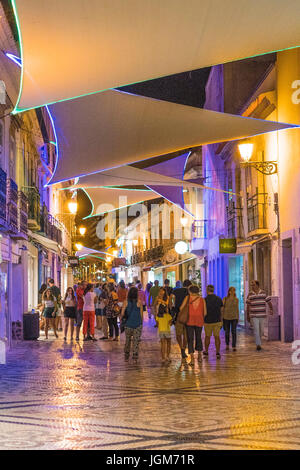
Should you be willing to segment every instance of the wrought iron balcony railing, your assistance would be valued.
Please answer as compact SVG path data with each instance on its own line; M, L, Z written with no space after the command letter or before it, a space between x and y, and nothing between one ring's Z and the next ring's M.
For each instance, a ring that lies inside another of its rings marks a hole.
M18 232L18 186L11 178L7 180L7 221L10 229L14 232Z
M27 234L28 228L28 199L26 195L21 191L18 191L18 230L20 233Z
M28 199L28 224L30 228L34 228L36 229L40 227L40 194L37 187L33 186L29 187L25 187L23 188L26 195Z
M257 191L255 195L247 198L247 205L248 227L248 232L252 232L256 230L263 229L267 229L267 201L268 193L260 193Z
M208 231L209 229L208 224L208 220L195 220L192 225L192 238L204 239L208 238Z
M5 223L6 223L7 211L7 176L5 172L0 168L0 222Z
M40 222L41 231L44 235L52 240L57 242L60 245L62 245L62 233L63 227L61 223L50 214L48 213L48 209L46 205L44 203L41 211Z
M231 238L244 238L243 220L242 213L242 208L236 207L234 202L232 201L231 200L229 205L226 209L227 221L227 225L228 237Z

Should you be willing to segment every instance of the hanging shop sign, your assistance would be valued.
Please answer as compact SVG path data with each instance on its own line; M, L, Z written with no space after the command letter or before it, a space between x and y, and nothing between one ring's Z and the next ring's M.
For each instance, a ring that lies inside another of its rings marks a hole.
M79 266L79 258L75 256L69 256L68 259L68 263L70 267L75 267Z
M235 238L225 239L219 239L219 250L220 254L229 254L236 253L237 249L237 242Z

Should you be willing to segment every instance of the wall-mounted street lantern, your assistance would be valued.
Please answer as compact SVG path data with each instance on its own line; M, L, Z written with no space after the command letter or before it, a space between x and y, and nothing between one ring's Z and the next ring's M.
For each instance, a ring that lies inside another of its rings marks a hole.
M258 171L266 175L270 175L278 173L278 166L277 162L273 161L250 161L253 153L254 144L250 143L243 143L238 145L239 151L242 159L241 166L246 167L253 167Z

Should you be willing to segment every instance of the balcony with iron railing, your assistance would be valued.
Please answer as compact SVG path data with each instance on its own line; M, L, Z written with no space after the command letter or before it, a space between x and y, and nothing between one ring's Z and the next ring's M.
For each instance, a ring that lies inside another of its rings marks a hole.
M62 235L63 227L61 223L50 214L48 212L47 205L43 204L40 217L40 230L44 236L56 242L60 245L62 245Z
M0 168L0 221L1 225L6 225L7 209L7 176L5 172Z
M243 239L244 237L243 220L242 212L242 208L236 207L234 202L232 201L231 200L229 205L226 209L227 223L227 227L228 237L231 238Z
M18 191L18 232L24 235L27 239L28 223L28 201L27 197L22 191Z
M267 225L267 203L268 193L259 193L257 190L256 194L250 197L247 197L247 207L248 229L248 236L252 236L266 233L268 232Z
M23 189L28 199L28 228L32 230L39 231L40 229L40 194L37 187L33 186L29 186L31 187L24 187Z
M191 247L190 252L199 255L203 255L204 251L208 249L208 243L209 235L211 228L208 220L202 219L204 220L195 220L192 225L191 242Z
M14 233L18 233L18 187L16 183L10 178L8 179L7 180L7 221L9 229Z

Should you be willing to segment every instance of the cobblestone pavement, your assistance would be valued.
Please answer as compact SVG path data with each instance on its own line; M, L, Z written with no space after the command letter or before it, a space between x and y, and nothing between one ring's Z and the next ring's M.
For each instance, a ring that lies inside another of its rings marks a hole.
M256 351L251 337L240 331L238 353L224 351L224 341L221 360L216 361L213 347L208 359L193 367L181 364L179 351L173 339L172 362L168 367L160 364L158 334L151 324L145 323L139 364L123 363L123 336L120 343L100 341L76 344L51 337L48 342L41 337L40 341L19 343L8 355L7 365L0 365L0 449L146 449L155 450L174 449L300 449L300 366L293 366L291 360L291 345L276 343L265 343L262 352Z

